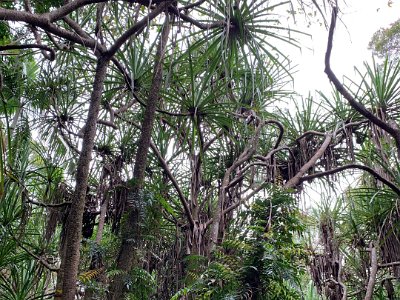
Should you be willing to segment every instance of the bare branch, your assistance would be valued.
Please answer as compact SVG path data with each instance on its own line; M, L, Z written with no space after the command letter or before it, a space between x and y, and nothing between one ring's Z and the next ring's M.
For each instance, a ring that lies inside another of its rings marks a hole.
M396 261L394 262L386 263L378 264L378 268L384 268L389 267L400 266L400 261Z
M189 4L185 6L179 8L179 11L184 10L188 10L193 8L199 6L207 0L200 0L191 4Z
M96 121L98 122L96 123L110 127L114 129L118 129L118 126L114 123L110 121L101 119L100 119Z
M203 30L207 30L224 26L225 24L225 22L223 21L219 21L207 24L204 24L196 20L185 14L180 13L180 12L176 7L172 7L172 6L168 8L169 11L178 17L187 22Z
M104 2L106 2L109 0L74 0L76 1L69 2L61 7L47 14L50 22L53 22L61 19L79 8L89 4Z
M292 159L295 160L295 158L294 156L291 148L287 146L281 146L283 147L276 148L272 150L265 156L259 155L255 155L254 158L261 160L265 162L270 162L270 161L273 157L274 154L283 150L287 150L289 153Z
M368 123L368 120L361 120L363 121L352 122L344 124L343 125L343 126L337 129L335 133L335 135L349 127L354 127L359 126L363 124ZM325 133L323 132L310 130L303 133L301 136L296 139L296 142L300 142L299 141L307 136L311 135L320 136L325 136Z
M147 24L161 13L174 1L170 0L168 1L163 2L159 5L146 16L144 17L121 35L109 49L106 54L105 53L106 58L111 58L130 37L136 34L142 30Z
M0 46L0 51L8 50L21 49L35 49L35 48L43 50L49 52L49 56L45 57L52 61L55 59L55 51L51 48L47 46L39 44L22 44L20 45L8 45Z
M93 38L83 30L81 26L76 22L69 17L65 17L64 16L63 21L80 36L85 39L92 40L93 40Z
M311 130L305 132L296 139L296 142L298 142L302 139L310 135L319 136L325 136L325 134L326 133L317 131Z
M302 166L298 172L298 173L285 183L284 187L287 188L293 188L297 186L301 181L301 179L306 172L312 167L314 166L317 161L324 153L330 144L330 143L332 139L332 134L328 133L325 135L325 139L323 143L310 160Z
M273 149L277 149L283 137L284 132L284 128L282 124L278 121L276 120L269 120L265 121L265 124L272 124L276 125L279 129L279 135L277 140Z
M378 268L377 257L377 251L376 246L373 241L370 243L371 257L371 267L370 274L366 291L366 296L365 294L364 300L371 300L372 298L376 280L376 276Z
M42 45L41 39L41 35L40 34L35 26L29 26L33 34L37 44ZM32 9L31 5L30 0L24 0L24 7L27 12L32 13ZM55 54L53 57L46 52L46 50L41 50L42 53L45 58L51 61L54 60Z
M332 17L330 26L329 33L327 48L325 58L325 72L330 80L338 91L349 103L355 110L365 117L370 121L390 134L394 139L396 143L398 155L400 159L400 130L391 126L387 123L383 121L368 110L350 94L344 86L338 79L332 70L330 64L330 60L333 44L333 37L336 24L338 9L337 7L333 7L332 13Z
M373 169L367 166L354 164L350 164L343 166L339 167L329 170L323 172L319 172L311 175L304 176L300 179L300 183L305 181L314 179L319 178L330 175L346 170L351 169L360 169L366 171L372 175L378 180L385 184L393 190L396 194L400 195L400 188L398 187L393 183L386 179Z

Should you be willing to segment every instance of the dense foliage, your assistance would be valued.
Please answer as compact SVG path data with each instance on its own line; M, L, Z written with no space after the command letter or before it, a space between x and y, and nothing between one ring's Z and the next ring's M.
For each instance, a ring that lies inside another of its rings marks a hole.
M285 53L285 47L300 47L295 37L304 34L286 25L286 14L294 15L296 7L307 16L310 8L327 20L330 3L262 1L91 1L26 1L0 1L0 184L0 299L252 299L396 299L400 294L399 211L400 179L399 175L400 137L398 106L400 91L400 63L390 59L375 62L359 70L360 77L344 83L337 79L329 64L338 8L333 5L325 64L327 76L335 88L331 95L322 93L302 98L290 90L292 63ZM311 186L320 188L317 197L321 198L315 212L301 211L299 202ZM331 191L347 177L356 181L336 195Z

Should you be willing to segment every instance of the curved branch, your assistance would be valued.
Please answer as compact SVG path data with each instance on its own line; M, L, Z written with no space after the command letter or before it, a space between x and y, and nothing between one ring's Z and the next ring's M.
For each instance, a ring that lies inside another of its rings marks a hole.
M258 166L262 166L267 167L270 165L265 162L254 162L247 165L242 169L240 171L241 173L231 180L227 186L227 189L231 188L242 180L246 174L244 173L247 172L251 167Z
M34 36L35 40L37 44L42 45L41 38L41 34L40 34L35 26L29 26ZM24 7L27 12L32 13L32 9L31 5L30 0L24 0ZM45 51L47 50L41 50L42 53L45 58L51 61L54 60L54 54L53 59L51 53L50 55Z
M352 108L365 117L370 121L390 134L394 139L396 143L398 155L400 159L400 130L391 126L376 116L368 110L366 108L364 105L356 101L356 99L348 92L344 86L338 79L332 70L330 64L330 60L333 44L333 37L336 24L338 9L337 7L333 7L332 13L332 17L330 26L329 33L327 48L325 56L325 72L330 80L333 84L337 90L349 103Z
M290 147L286 146L281 146L283 147L276 148L270 151L266 156L257 155L253 156L257 159L261 160L265 162L270 162L270 161L273 157L274 154L283 150L287 150L289 153L293 161L295 160L294 154L293 153Z
M170 7L169 6L168 11L172 13L183 20L203 30L207 30L224 26L226 22L222 21L217 21L212 23L206 24L204 24L196 20L185 14L180 13L179 9L178 9L175 7Z
M267 181L264 181L264 182L260 184L243 199L241 199L241 198L230 206L224 209L222 213L225 214L229 213L231 211L239 206L243 203L245 203L248 201L255 195L259 192L266 187ZM206 224L210 223L211 224L213 220L214 219L210 219Z
M75 33L61 28L51 23L49 19L46 15L42 15L32 14L28 12L0 8L0 20L14 21L19 22L24 22L30 25L38 27L43 29L60 37L92 49L96 48L96 42L93 38L88 39L81 36Z
M111 58L130 37L136 34L142 30L146 25L148 23L156 17L166 9L166 8L174 1L170 0L162 3L153 10L146 16L144 17L121 35L109 49L105 54L106 58Z
M47 15L51 23L52 22L53 22L61 19L79 8L89 4L91 4L103 2L108 2L108 0L77 0L69 2L68 3L53 11L43 15Z
M84 31L80 25L69 17L64 17L63 20L70 28L74 30L77 34L85 39L92 39L92 37Z
M358 126L365 123L368 123L368 120L362 120L360 121L352 122L345 124L340 128L339 128L336 130L334 135L336 136L339 132L343 131L348 127ZM325 133L323 132L311 130L305 132L296 139L295 141L298 142L302 139L309 135L324 136L325 136Z
M202 151L203 153L207 151L212 144L220 137L223 135L224 131L225 130L220 130L216 135L207 142L204 145Z
M63 127L65 129L60 123L58 126L58 133L59 131L62 139L70 149L74 151L76 154L80 155L81 152L80 151L75 145L74 146L68 137L67 137L63 131ZM83 135L78 135L80 134L76 135L80 138L83 138ZM69 131L68 131L69 133L71 132ZM66 130L68 130L67 128Z
M297 186L300 183L303 176L311 167L315 165L316 161L323 155L330 144L331 141L333 137L333 135L329 133L325 135L326 137L323 143L310 160L301 167L297 174L288 181L285 183L284 187L287 188L293 188Z
M312 130L304 132L304 133L299 137L294 141L298 142L299 142L299 141L307 136L312 135L321 136L325 136L325 133L313 130Z
M330 175L349 169L358 169L366 171L372 175L377 179L386 185L393 190L396 194L400 195L400 188L390 181L386 179L379 174L373 169L367 166L354 164L351 164L339 167L327 171L316 173L311 175L305 176L300 179L300 183L301 182L314 179L319 178Z
M51 61L53 61L55 58L55 50L47 46L39 44L22 44L20 45L8 45L0 46L0 51L8 50L21 49L35 49L35 48L43 50L49 52L50 56L47 58Z
M277 149L279 145L282 140L284 132L284 128L282 124L278 121L274 120L269 120L265 121L265 124L272 124L277 125L277 126L279 129L279 135L277 140L273 149Z
M114 122L102 119L98 119L97 122L97 124L99 124L110 127L117 130L118 128L118 127Z

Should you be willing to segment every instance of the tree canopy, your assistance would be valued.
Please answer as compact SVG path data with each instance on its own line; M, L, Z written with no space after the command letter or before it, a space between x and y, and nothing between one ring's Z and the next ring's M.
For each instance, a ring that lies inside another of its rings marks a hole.
M330 63L336 23L340 9L337 2L297 1L220 0L180 1L25 0L0 2L0 299L288 299L395 299L400 295L399 212L400 179L399 175L400 133L398 108L400 89L400 63L391 57L368 64L358 71L359 77L343 81L337 78ZM293 61L286 54L287 47L301 47L297 37L306 34L284 23L297 11L307 16L310 10L327 22L327 50L323 65L334 90L302 97L291 89ZM321 199L314 212L302 211L299 202L309 185L322 187L318 195ZM358 180L340 193L333 194L334 184L349 176ZM375 50L386 55L395 48L395 37L389 45ZM385 32L373 37L377 46Z

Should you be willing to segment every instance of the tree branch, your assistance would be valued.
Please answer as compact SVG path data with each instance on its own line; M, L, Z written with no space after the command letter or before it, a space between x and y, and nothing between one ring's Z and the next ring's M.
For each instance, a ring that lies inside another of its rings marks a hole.
M373 169L367 166L354 164L350 164L343 166L339 167L329 170L323 172L319 172L311 175L303 176L300 180L300 182L305 182L303 181L311 180L334 174L348 169L360 169L366 171L372 175L377 179L392 189L396 194L400 195L400 188L390 181L386 179Z
M181 7L178 9L179 11L184 10L188 10L195 7L199 6L207 0L200 0L191 4L189 4L185 6Z
M40 44L23 44L19 45L6 45L0 46L0 51L8 50L21 49L35 49L35 48L43 50L49 52L49 56L45 58L47 58L51 61L53 61L55 58L55 51L51 48L47 46Z
M323 143L310 160L302 166L298 172L298 173L285 183L284 187L287 188L293 188L297 186L301 181L301 179L306 172L313 166L314 166L317 160L323 155L330 144L333 135L329 133L325 134L325 139Z
M366 294L364 300L371 300L373 295L374 288L376 280L376 276L378 268L377 257L377 253L376 246L373 241L370 243L371 261L371 267L370 274L366 291Z
M369 111L348 92L344 86L338 79L332 70L330 64L330 60L333 44L333 37L336 24L338 9L337 7L333 7L332 13L332 17L330 27L326 53L325 56L325 72L330 80L333 84L339 93L348 101L352 108L368 119L370 121L390 134L394 139L396 143L398 156L400 159L400 130L393 127L379 118Z
M61 19L79 8L84 6L86 5L103 2L108 2L108 0L76 0L70 2L51 12L46 14L50 22L53 22Z
M171 181L177 192L180 200L184 208L185 213L191 226L195 225L187 200L182 191L177 181L168 166L168 165L165 160L156 146L153 142L150 142L150 146L152 150L156 155L163 169L164 170Z
M34 258L47 269L53 272L58 272L59 270L59 268L55 268L53 267L49 264L42 258L38 256L24 246L20 242L10 231L9 233L13 239L14 239L18 246L24 250L27 253Z
M139 32L148 23L156 17L161 13L173 2L172 0L168 0L168 1L163 2L159 5L146 16L144 17L121 35L108 50L105 55L105 57L110 58L114 55L127 40L133 35Z
M396 261L394 262L386 263L378 264L378 268L384 268L389 267L400 266L400 261Z
M172 6L168 8L168 11L172 13L183 20L203 30L207 30L215 28L222 27L226 24L224 21L217 21L212 23L206 24L204 24L189 16L185 14L182 14L176 7L172 7Z
M53 204L49 204L41 202L39 202L29 199L27 199L27 202L38 206L45 207L49 207L56 208L71 205L72 202L65 202Z
M279 135L277 140L273 149L277 149L279 145L282 140L284 132L284 128L282 124L279 121L275 120L268 120L264 122L266 123L264 124L272 124L276 125L279 129Z

